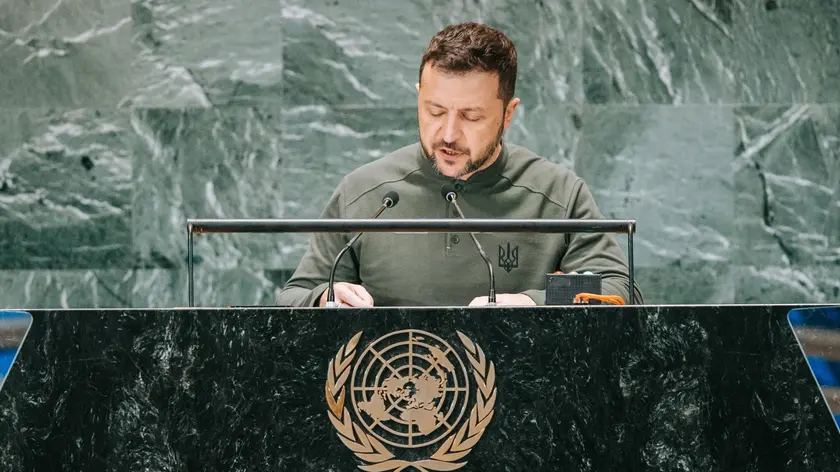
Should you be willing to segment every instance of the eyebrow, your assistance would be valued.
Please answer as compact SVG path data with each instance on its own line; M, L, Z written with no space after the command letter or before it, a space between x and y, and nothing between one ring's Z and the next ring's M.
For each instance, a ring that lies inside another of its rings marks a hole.
M466 108L461 109L458 111L471 112L483 112L485 108L481 107L468 107ZM427 105L429 105L440 108L447 108L442 105L441 105L429 100L425 100L424 103Z

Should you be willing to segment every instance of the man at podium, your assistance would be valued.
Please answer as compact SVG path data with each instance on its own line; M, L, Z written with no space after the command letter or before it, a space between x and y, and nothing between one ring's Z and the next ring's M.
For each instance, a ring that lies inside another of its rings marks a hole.
M346 174L334 192L321 217L330 218L366 219L384 209L388 218L497 218L604 219L586 184L569 169L503 140L520 100L514 97L518 57L513 42L500 31L482 24L468 23L446 27L432 38L421 60L417 87L418 103L419 141ZM488 270L469 233L403 234L368 232L357 239L335 269L334 301L344 306L455 306L487 304ZM596 274L601 277L602 294L629 299L629 280L626 259L613 234L578 233L574 234L501 233L475 235L491 261L496 282L496 305L536 305L545 303L545 276L558 271ZM336 256L354 235L335 233L320 233L311 235L308 248L292 277L277 295L278 306L326 306L329 276ZM394 197L383 206L385 194ZM641 295L636 287L636 301L641 303Z

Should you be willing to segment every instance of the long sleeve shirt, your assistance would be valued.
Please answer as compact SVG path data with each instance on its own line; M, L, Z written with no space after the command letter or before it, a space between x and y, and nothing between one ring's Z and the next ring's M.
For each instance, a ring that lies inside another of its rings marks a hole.
M564 166L549 161L522 147L505 143L495 162L464 180L439 175L417 142L358 168L344 177L332 195L321 218L370 219L381 206L383 195L392 190L400 194L399 204L385 211L380 218L458 218L455 208L441 196L442 184L451 183L458 193L458 203L467 218L542 219L604 219L584 181ZM360 237L341 261L336 271L335 281L360 284L373 296L375 306L463 306L488 292L488 271L468 233L403 234L388 232L367 232ZM602 276L602 294L620 296L629 303L629 284L627 262L614 234L586 233L562 234L534 233L477 233L477 237L494 266L497 293L525 293L538 304L545 304L545 275L556 272L589 271ZM320 295L327 289L330 270L335 257L353 235L346 233L314 233L295 272L277 296L276 303L282 306L317 306ZM636 303L643 302L636 283Z

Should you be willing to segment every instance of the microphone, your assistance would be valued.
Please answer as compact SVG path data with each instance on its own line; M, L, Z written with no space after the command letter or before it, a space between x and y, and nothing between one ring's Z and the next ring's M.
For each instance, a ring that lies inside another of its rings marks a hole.
M495 287L495 279L491 261L489 259L472 231L470 235L480 255L486 263L488 269L490 282L488 301L488 305L492 306L496 304ZM444 199L452 203L456 209L461 219L466 219L457 202L457 192L452 184L447 183L442 186L441 193Z
M335 272L341 258L361 236L363 233L359 232L347 243L337 255L331 268L329 279L327 300L325 306L331 308L340 306L335 302L334 283ZM385 209L394 207L399 201L399 194L394 191L390 191L383 197L381 206L373 218L376 219L383 213Z

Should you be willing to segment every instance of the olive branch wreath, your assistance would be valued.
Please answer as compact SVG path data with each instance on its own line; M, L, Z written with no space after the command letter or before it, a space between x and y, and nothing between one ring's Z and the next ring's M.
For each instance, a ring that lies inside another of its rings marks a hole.
M493 416L496 398L495 377L495 368L492 361L488 362L481 348L461 332L457 333L467 353L467 358L474 369L473 373L477 384L477 401L470 414L469 418L456 433L451 434L429 459L414 461L399 460L375 437L366 433L360 426L352 421L348 410L345 406L346 392L345 384L350 374L352 362L356 354L355 350L363 333L359 332L351 338L349 342L340 348L335 357L330 361L325 389L326 398L329 407L328 416L338 433L339 439L360 459L370 464L358 467L367 472L400 472L412 466L421 472L438 471L454 471L464 466L468 462L458 462L470 453L475 444L480 440Z

